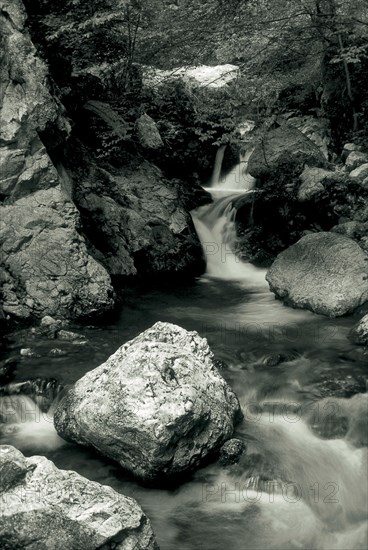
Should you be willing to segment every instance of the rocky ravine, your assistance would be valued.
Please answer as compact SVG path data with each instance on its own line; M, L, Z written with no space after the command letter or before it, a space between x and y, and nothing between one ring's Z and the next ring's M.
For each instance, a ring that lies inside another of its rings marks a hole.
M113 292L108 272L88 254L85 242L78 232L79 224L78 211L63 191L56 171L39 136L40 132L53 125L66 137L68 132L67 124L60 114L60 107L49 93L47 82L47 68L39 58L24 26L26 17L23 5L17 0L1 1L0 27L2 38L2 60L0 109L0 189L2 201L1 210L0 244L2 249L1 264L1 280L4 313L18 318L39 317L57 313L59 317L76 317L88 315L108 309L113 305Z
M202 250L188 211L183 190L178 183L167 181L157 168L143 159L134 159L133 165L111 173L99 167L87 155L83 158L83 148L75 152L72 171L60 165L56 171L47 150L55 147L55 143L42 142L41 136L57 136L59 150L64 148L70 134L70 126L66 119L63 106L51 94L47 67L39 57L26 29L26 14L21 0L2 0L0 20L2 56L0 111L0 190L1 208L0 245L2 249L0 280L4 314L15 319L40 318L48 314L60 318L80 318L107 311L114 305L114 293L109 276L129 276L173 274L195 275L204 270Z

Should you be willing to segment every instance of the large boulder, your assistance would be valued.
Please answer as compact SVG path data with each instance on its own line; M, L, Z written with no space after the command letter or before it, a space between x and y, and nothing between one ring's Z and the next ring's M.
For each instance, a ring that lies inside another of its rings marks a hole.
M89 164L83 176L75 177L74 199L81 213L85 232L96 249L94 255L113 276L141 275L145 277L165 274L194 276L203 273L204 267L203 252L190 215L183 203L181 189L173 182L166 180L159 169L146 160L120 169L113 174Z
M10 446L2 445L0 449L0 510L1 514L0 533L0 547L6 549L22 549L37 550L46 549L53 550L114 548L122 550L137 548L144 550L154 550L158 548L149 521L136 501L116 492L111 488L89 480L72 471L60 470L49 460L40 456L24 457L21 452Z
M270 130L256 147L249 160L248 165L248 171L253 177L262 179L268 176L272 173L287 168L288 171L292 170L298 175L302 172L305 164L311 167L315 166L320 167L327 167L328 164L324 155L316 145L301 132L297 129L286 124Z
M114 460L146 482L156 482L180 475L197 467L232 435L234 422L241 417L240 407L236 396L216 369L213 356L206 341L195 332L189 332L175 325L159 322L123 346L102 365L88 373L76 383L56 409L54 420L57 431L63 438L92 447Z
M79 217L76 208L65 196L59 186L45 190L41 190L2 207L2 214L0 224L0 243L3 253L2 261L5 269L2 281L3 307L5 313L19 318L51 316L79 318L101 312L113 307L113 292L109 276L103 267L88 254L85 242L77 231Z
M356 242L344 236L334 233L322 232L307 235L292 246L278 255L268 272L266 278L270 285L271 290L288 304L296 307L303 308L332 317L336 317L352 312L368 300L368 256Z

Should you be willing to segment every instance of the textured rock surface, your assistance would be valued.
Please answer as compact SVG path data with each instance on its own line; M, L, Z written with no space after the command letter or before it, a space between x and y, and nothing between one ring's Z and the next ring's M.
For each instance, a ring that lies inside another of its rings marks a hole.
M348 171L352 171L354 170L363 164L366 164L368 161L368 155L363 152L357 151L352 151L348 156L345 163L345 166Z
M136 123L136 128L139 141L142 147L149 149L155 150L161 148L163 144L161 137L156 124L154 120L150 116L146 114L142 114L138 119Z
M329 149L331 141L330 124L329 120L326 118L316 118L312 116L310 116L287 118L287 123L300 131L318 147L327 160L329 155Z
M78 212L72 203L64 196L59 187L39 191L19 199L15 203L3 206L0 224L0 245L4 253L3 262L9 277L3 284L4 312L22 318L33 316L55 315L59 317L78 317L93 314L107 309L112 306L113 293L109 277L104 268L88 255L85 242L75 229L78 223Z
M356 168L350 172L349 176L354 180L363 183L364 181L368 176L368 163L365 163Z
M368 314L367 314L354 326L350 334L350 337L353 342L357 344L364 345L368 345Z
M97 167L90 167L84 178L76 179L74 197L83 218L84 228L91 242L96 248L95 256L112 275L143 275L167 273L196 275L204 271L203 252L190 215L181 202L180 189L174 184L164 179L160 170L148 162L143 162L136 167L119 171L115 176Z
M323 181L326 177L332 177L336 174L332 171L329 171L322 168L312 167L306 166L300 176L301 184L298 191L298 200L303 201L308 200L315 194L319 192L324 190Z
M368 252L368 221L364 222L354 221L347 221L349 222L342 223L333 227L330 231L344 235L356 241L360 245L362 249Z
M287 303L295 307L309 309L315 312L333 317L339 316L352 312L359 306L368 301L368 255L361 249L357 243L347 237L332 233L321 232L308 235L280 254L270 268L266 277L273 292Z
M251 156L248 163L248 170L251 175L256 178L262 178L267 176L272 172L276 170L281 170L286 167L294 167L298 169L302 172L305 163L311 166L326 167L327 162L323 154L316 145L301 132L291 126L286 125L271 130L257 146Z
M1 3L0 28L2 39L2 59L0 75L0 193L5 197L17 198L36 190L50 187L58 184L57 174L38 135L42 131L50 124L57 126L60 132L68 133L68 124L60 115L60 107L49 93L46 64L38 57L28 34L24 29L26 15L21 0L3 0Z
M180 327L166 323L156 323L155 325L124 345L103 364L80 379L61 402L56 411L54 420L57 431L64 438L93 447L118 462L125 468L146 481L159 481L198 467L204 459L232 435L234 423L241 415L237 398L215 367L213 356L206 341L195 332L188 332Z
M3 202L0 214L0 244L2 248L0 275L0 284L5 314L21 318L56 314L63 317L77 317L99 312L112 306L112 290L109 277L105 269L88 255L86 245L77 231L79 227L79 217L76 208L66 197L61 190L58 174L47 153L38 135L51 127L64 137L68 135L68 124L61 116L60 106L49 92L47 68L38 56L25 27L25 12L21 0L2 0L0 16L1 45L0 98L0 195Z
M6 475L7 483L0 485L1 494L0 505L1 514L0 535L0 547L10 549L27 548L31 550L48 549L52 550L83 549L114 548L124 550L131 550L137 548L144 550L158 549L149 521L135 500L116 492L111 488L88 480L73 471L60 470L50 461L44 457L36 456L26 458L18 451L11 446L0 446L0 473Z

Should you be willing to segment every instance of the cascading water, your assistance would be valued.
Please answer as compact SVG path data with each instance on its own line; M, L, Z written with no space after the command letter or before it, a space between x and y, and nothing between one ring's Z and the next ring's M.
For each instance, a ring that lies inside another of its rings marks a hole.
M86 346L68 346L66 357L49 354L55 347L55 340L41 341L38 358L23 357L19 362L19 379L35 376L32 382L13 382L0 397L0 443L12 444L28 454L45 454L60 468L73 470L137 500L149 517L161 550L224 550L365 550L367 546L367 431L366 355L349 341L348 336L355 319L332 319L285 307L268 291L263 271L239 260L234 253L236 241L235 220L237 207L251 195L252 183L247 174L240 176L246 165L244 159L230 174L220 175L221 150L216 169L218 175L210 188L214 201L192 213L207 259L207 273L198 281L174 288L132 291L126 298L120 319L108 326L80 328L86 339ZM122 345L157 321L175 323L206 337L216 356L227 366L222 373L239 398L245 420L236 428L234 435L247 447L238 464L222 466L217 462L199 470L188 480L172 491L142 487L111 462L83 447L65 442L57 436L52 423L53 399L59 396L60 387L43 377L55 377L65 385L71 384L104 361ZM13 337L17 349L24 346L24 333Z
M249 263L242 262L236 255L234 251L236 246L237 237L236 230L236 218L237 206L244 196L251 193L255 180L247 171L247 166L252 150L241 153L240 162L231 170L221 177L221 164L224 156L225 146L221 146L217 153L211 187L206 189L213 196L213 203L201 207L192 213L192 218L203 248L207 263L207 268L206 272L208 276L222 279L244 281L249 285L262 287L266 285L265 280L265 271L254 267Z

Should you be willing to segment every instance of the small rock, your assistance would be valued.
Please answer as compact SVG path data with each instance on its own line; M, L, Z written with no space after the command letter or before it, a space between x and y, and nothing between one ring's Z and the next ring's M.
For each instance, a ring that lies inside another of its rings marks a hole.
M352 179L357 181L363 183L368 176L368 162L362 164L351 172L350 173L349 175Z
M33 357L35 356L35 352L30 348L22 348L20 351L20 355L24 357Z
M225 465L229 465L237 463L242 455L246 449L244 442L237 438L233 438L229 440L221 447L219 455L219 460L220 464Z
M368 345L368 313L354 326L350 333L349 337L355 344L362 345Z
M356 152L360 152L362 150L362 146L352 143L348 143L344 145L343 151L341 156L343 161L345 162L350 153L354 151Z
M61 330L57 333L57 338L61 340L74 341L81 341L79 340L85 341L85 340L84 336L77 333L71 331Z
M60 357L68 355L66 351L59 348L54 348L50 350L49 355L52 356L58 356Z
M349 172L354 170L360 166L368 162L368 157L365 153L357 151L352 151L348 156L346 160L345 165L346 168Z

